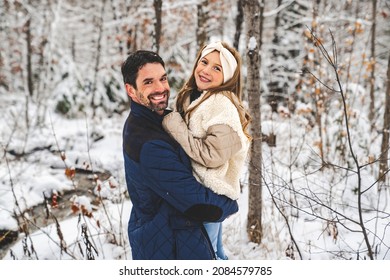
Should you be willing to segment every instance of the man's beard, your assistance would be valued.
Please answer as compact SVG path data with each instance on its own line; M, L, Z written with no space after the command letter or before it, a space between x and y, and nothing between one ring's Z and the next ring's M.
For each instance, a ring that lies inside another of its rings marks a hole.
M150 103L148 107L149 107L150 110L154 111L158 111L165 110L168 106L168 102L161 102L157 104Z
M170 92L166 91L163 93L166 95L167 99L159 102L157 102L151 99L152 96L153 98L153 94L149 96L149 103L147 106L150 110L155 111L161 111L165 110L168 106L169 93ZM155 95L159 95L162 93L157 93L159 94L155 94Z

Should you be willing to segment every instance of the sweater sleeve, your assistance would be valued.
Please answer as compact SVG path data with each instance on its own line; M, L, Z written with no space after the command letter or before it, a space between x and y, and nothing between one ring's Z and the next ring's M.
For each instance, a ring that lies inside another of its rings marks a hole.
M209 127L204 138L195 138L178 112L173 112L164 117L163 126L170 136L174 138L183 148L189 157L196 162L204 166L211 168L215 168L223 164L241 149L242 145L239 137L236 131L235 131L229 126L225 124L217 124Z
M140 166L146 182L155 193L179 211L195 220L211 222L222 221L239 210L237 202L225 196L216 194L197 181L189 167L184 164L172 146L163 141L154 141L144 144L141 153Z

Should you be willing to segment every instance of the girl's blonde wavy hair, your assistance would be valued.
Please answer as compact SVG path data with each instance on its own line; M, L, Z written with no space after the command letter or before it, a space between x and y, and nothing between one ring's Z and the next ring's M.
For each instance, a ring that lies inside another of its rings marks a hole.
M201 54L206 45L201 48L197 55L195 63L191 75L180 90L177 95L176 104L176 108L179 113L184 117L190 117L192 112L204 101L212 95L217 93L221 93L228 97L237 109L240 117L240 120L244 133L249 140L252 140L252 138L248 132L248 127L251 121L251 117L247 110L244 107L242 101L242 80L241 71L242 63L240 55L236 49L229 46L226 42L221 42L223 46L231 52L235 58L237 62L237 67L231 79L219 86L215 88L207 90L205 94L202 95L202 100L195 106L184 112L184 106L185 100L187 100L194 89L197 89L194 73L199 61L201 57ZM233 93L237 98L233 98L233 96L229 93Z

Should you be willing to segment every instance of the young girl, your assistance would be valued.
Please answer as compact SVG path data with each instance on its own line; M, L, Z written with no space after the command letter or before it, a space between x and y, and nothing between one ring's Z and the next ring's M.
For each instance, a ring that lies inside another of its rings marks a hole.
M248 152L251 140L247 130L250 120L250 116L244 108L241 99L242 94L241 83L241 60L238 52L224 42L215 42L208 45L199 51L191 76L178 93L176 100L176 111L169 114L163 119L163 127L184 149L191 159L194 173L198 180L218 194L224 195L236 200L240 193L240 177ZM222 223L207 223L205 226L216 254L217 259L227 259L222 246Z

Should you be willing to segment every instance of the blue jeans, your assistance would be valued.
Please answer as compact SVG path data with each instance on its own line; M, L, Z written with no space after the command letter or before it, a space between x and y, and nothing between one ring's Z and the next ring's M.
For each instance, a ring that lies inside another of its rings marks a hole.
M208 234L214 250L217 260L227 260L228 258L225 254L223 247L222 238L222 223L220 222L218 223L205 223L204 225L206 230Z

